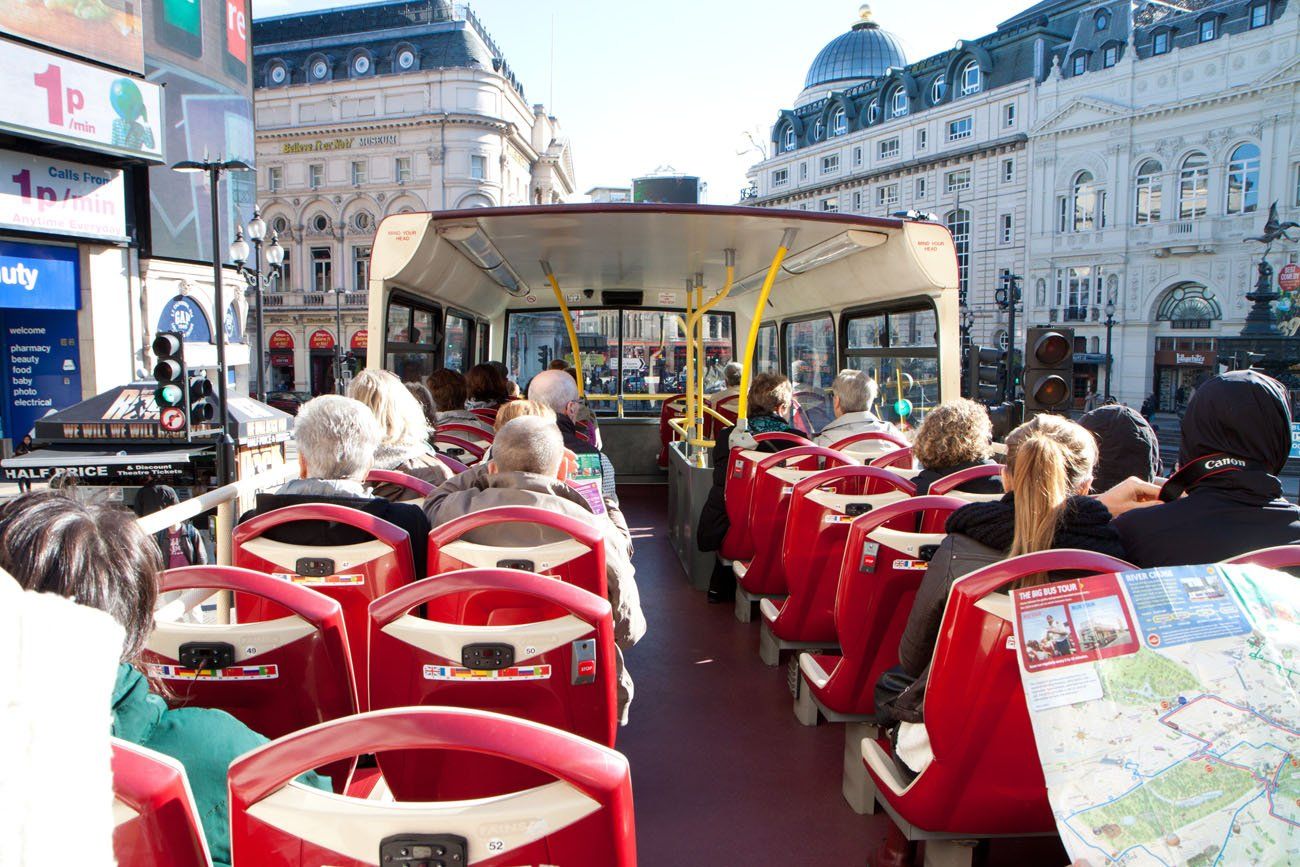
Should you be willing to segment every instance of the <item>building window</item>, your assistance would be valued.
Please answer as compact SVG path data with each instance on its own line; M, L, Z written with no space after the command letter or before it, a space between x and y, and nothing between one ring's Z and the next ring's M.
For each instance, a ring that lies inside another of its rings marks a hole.
M848 129L847 118L846 113L843 107L838 107L832 114L830 127L832 136L837 136L845 134Z
M807 162L803 162L799 164L799 176L801 181L807 180L808 174L808 166Z
M821 118L818 118L814 124L812 136L814 141L820 141L824 139L825 135L825 125Z
M1003 108L1003 124L1005 128L1012 128L1016 126L1017 122L1017 107L1015 103L1008 103Z
M1072 185L1072 232L1090 231L1095 227L1095 217L1097 205L1097 192L1093 175L1087 171L1082 171L1077 174Z
M1260 148L1252 143L1246 143L1237 147L1231 154L1228 171L1227 213L1232 214L1250 213L1256 211L1258 207L1260 172Z
M775 187L779 187L787 185L789 181L789 170L784 169L774 170L771 174L771 186Z
M838 173L840 166L840 159L838 154L833 154L822 157L820 167L820 172L824 175Z
M1209 159L1203 152L1193 152L1184 159L1180 172L1178 201L1179 207L1179 221L1192 220L1206 215L1208 206Z
M487 172L486 167L486 157L482 155L471 155L470 160L470 178L478 180L482 180L486 179Z
M1070 214L1071 200L1069 196L1060 196L1057 200L1057 232L1062 233L1069 231L1070 223Z
M1161 175L1164 166L1156 160L1150 159L1145 161L1139 166L1135 182L1135 195L1136 207L1134 221L1136 225L1143 225L1159 221L1161 217L1162 189Z
M959 268L959 298L965 299L967 292L969 280L970 238L971 219L970 212L964 209L958 209L949 213L945 220L945 224L952 234Z
M1097 196L1097 221L1098 227L1104 229L1108 224L1106 215L1107 207L1107 192L1103 189L1098 191Z
M1217 19L1212 16L1201 21L1199 25L1199 41L1203 43L1211 41L1215 39L1217 35Z
M853 208L854 212L861 212L863 209L863 194L861 190L853 192Z
M1160 30L1153 35L1152 48L1152 52L1153 56L1166 54L1170 51L1171 43L1171 33L1167 30Z
M1110 20L1109 13L1103 10L1096 13L1094 20L1095 29L1099 32L1105 30L1109 26Z
M931 100L932 104L936 105L940 103L946 95L947 88L946 77L941 74L934 79L931 88Z
M787 125L784 129L782 140L782 147L783 151L788 152L795 150L797 143L796 135L793 126Z
M364 185L367 181L367 167L365 161L353 161L351 164L351 182L353 186L357 186Z
M969 115L967 117L948 122L948 141L955 141L971 137L973 133L973 120Z
M1061 308L1061 318L1068 322L1080 322L1088 320L1088 312L1094 290L1100 296L1102 282L1101 269L1085 266L1056 270L1056 280L1054 306Z
M915 190L915 196L918 200L926 198L928 194L928 179L925 177L919 177L916 179Z
M1116 66L1118 59L1118 53L1119 49L1117 45L1108 45L1103 50L1103 68L1110 68Z
M820 205L821 212L839 212L839 201L838 197L829 197L821 200Z
M1269 23L1269 7L1267 3L1259 3L1251 6L1249 24L1250 28L1254 29L1265 26Z
M945 190L950 193L971 189L971 168L965 168L945 173Z
M965 96L977 93L981 90L981 72L977 61L972 60L967 62L960 72L960 95Z
M369 211L361 210L354 215L352 220L353 228L359 232L369 232L373 230L373 218Z
M927 150L928 145L928 130L925 128L921 128L916 131L916 149L918 152Z
M863 163L863 150L861 146L853 147L852 156L854 167L860 167Z
M330 223L328 218L323 214L318 213L312 218L311 225L312 229L319 233L326 232L329 228Z
M877 205L880 207L887 207L897 205L899 201L899 188L897 183L883 185L877 188Z
M880 104L878 99L872 99L869 104L868 111L868 123L872 124L877 123L880 119Z
M910 107L908 97L905 89L900 86L893 91L890 98L891 112L891 116L896 118L905 116L909 113Z
M312 288L314 292L328 292L333 288L332 279L332 256L329 248L312 248L311 255L313 271Z
M323 186L324 180L324 164L314 163L308 166L309 187L312 189L317 189Z
M1193 283L1187 283L1171 288L1157 308L1156 321L1168 321L1173 329L1211 329L1213 321L1222 320L1222 311L1213 292L1202 285Z
M367 246L358 246L353 248L353 261L354 291L360 292L368 290L370 271L371 247Z
M410 157L397 157L395 160L395 176L397 183L402 184L409 183L412 179L412 165Z
M283 186L283 168L275 165L268 168L268 188L270 192L277 192L281 190Z
M1000 218L1000 236L1001 244L1008 245L1012 243L1014 235L1014 227L1013 216L1010 214L1003 214Z
M878 143L878 153L880 159L889 159L897 157L900 152L900 141L898 137L894 137L883 140Z
M1087 70L1087 61L1088 57L1086 52L1079 52L1075 54L1072 63L1072 75L1077 76L1084 74Z
M1009 158L1002 161L1002 182L1009 183L1013 181L1015 176L1015 164L1014 159Z

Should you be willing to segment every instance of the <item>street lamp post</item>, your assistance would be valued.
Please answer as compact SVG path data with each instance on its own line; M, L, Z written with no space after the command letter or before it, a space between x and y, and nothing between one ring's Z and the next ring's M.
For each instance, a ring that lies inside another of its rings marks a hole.
M221 431L218 441L217 480L219 487L232 482L234 466L234 440L230 431L227 391L227 370L225 354L225 319L222 259L220 255L220 223L219 191L220 177L223 172L249 171L253 168L241 160L210 160L205 157L203 161L185 160L172 165L174 171L190 173L206 172L209 178L211 214L213 274L213 301L215 321L219 323L216 336L218 379L219 416Z
M342 296L345 291L343 287L336 287L333 292L336 303L336 336L335 346L336 390L340 395L345 392L343 377L343 352L342 348L343 332L341 313L341 306Z
M1006 350L1006 374L1002 401L1011 401L1014 397L1016 335L1015 331L1016 309L1018 303L1021 299L1020 282L1022 277L1008 272L1003 274L1004 285L995 291L995 300L999 307L1008 312L1008 346Z
M256 346L255 352L250 353L250 361L256 365L255 388L257 400L264 402L266 398L263 352L264 346L263 293L264 282L279 277L285 256L285 250L278 242L278 234L273 232L267 251L268 272L263 273L261 262L262 248L267 227L259 212L255 207L253 218L247 225L248 238L252 243L253 265L251 269L245 266L249 252L249 244L243 238L243 234L240 230L230 248L230 257L245 278L256 302L255 336Z
M1111 400L1113 358L1112 353L1112 331L1115 324L1114 316L1116 305L1114 295L1110 295L1106 302L1104 310L1106 317L1104 323L1106 330L1106 373L1103 400L1107 401Z

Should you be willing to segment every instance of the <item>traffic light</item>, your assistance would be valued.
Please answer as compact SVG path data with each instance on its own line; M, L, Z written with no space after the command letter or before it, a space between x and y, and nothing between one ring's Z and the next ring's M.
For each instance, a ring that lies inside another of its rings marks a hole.
M994 347L983 347L972 344L968 357L967 390L971 399L987 403L1001 400L1005 392L1007 371L1004 361L1004 352Z
M1026 355L1023 381L1026 418L1041 413L1063 413L1070 408L1073 389L1073 354L1074 334L1072 329L1060 328L1029 328L1026 337Z
M163 431L171 433L185 433L188 437L188 389L184 356L184 342L181 332L158 332L152 344L152 350L157 360L152 371L157 384L154 391L155 401L159 410L159 425Z
M188 379L188 416L189 422L192 427L204 426L212 421L217 415L217 405L212 383L206 376L194 375Z
M539 365L543 369L547 368L551 359L551 347L547 346L539 346L537 349L537 356Z

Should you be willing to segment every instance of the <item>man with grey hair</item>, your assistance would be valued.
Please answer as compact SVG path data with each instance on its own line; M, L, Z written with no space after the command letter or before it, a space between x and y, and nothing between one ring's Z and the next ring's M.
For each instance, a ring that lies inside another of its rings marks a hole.
M871 411L877 397L878 391L876 382L863 371L845 369L838 374L832 385L833 407L835 418L826 425L814 440L817 445L829 447L842 440L854 435L869 432L890 434L901 438L901 433L893 424L877 418Z
M711 406L715 406L725 398L738 395L743 373L743 366L738 362L732 361L727 363L723 369L724 388L706 396L706 400Z
M565 482L568 470L562 434L557 426L541 416L521 416L506 423L495 436L487 471L467 486L454 478L428 495L423 507L434 528L461 516L500 506L530 506L574 517L597 526L604 536L608 598L613 609L615 638L619 648L631 647L646 631L646 622L640 606L639 595L625 535L606 515L595 514L589 501ZM562 538L549 528L523 523L504 523L472 530L463 538L473 543L501 547L530 547L550 543ZM622 665L621 651L619 698L621 719L625 724L632 695L632 682Z
M304 404L295 420L294 436L298 448L299 478L286 483L273 492L258 494L256 508L241 517L241 522L260 514L291 505L319 503L347 506L372 515L408 531L417 579L426 575L428 520L420 507L407 503L395 503L372 495L364 481L373 464L375 451L382 438L382 429L368 406L356 400L336 395L322 395ZM324 521L306 521L278 526L265 535L272 540L297 545L337 546L368 541L373 537L358 529Z

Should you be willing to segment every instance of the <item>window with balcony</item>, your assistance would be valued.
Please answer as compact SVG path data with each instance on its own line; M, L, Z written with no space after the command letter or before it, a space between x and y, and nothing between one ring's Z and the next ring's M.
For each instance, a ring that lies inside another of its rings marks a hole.
M311 257L313 273L312 288L313 292L327 292L333 289L332 273L332 255L329 248L311 248Z
M878 143L878 154L880 159L890 159L898 157L900 150L900 141L897 136L883 140Z
M411 157L397 157L395 160L395 178L398 184L405 184L410 182L413 178Z
M1054 305L1061 309L1061 318L1067 322L1082 322L1089 320L1089 308L1093 301L1094 292L1100 297L1103 279L1101 269L1089 266L1057 269Z
M833 154L822 157L820 165L820 170L821 174L826 175L837 173L840 168L840 158L838 154Z
M1135 180L1135 216L1134 221L1136 225L1144 225L1157 222L1161 219L1162 186L1161 175L1164 167L1158 160L1150 159L1140 164Z
M353 282L354 291L359 292L367 291L369 283L371 254L371 245L353 247Z
M1246 143L1237 147L1231 154L1228 169L1227 199L1226 210L1228 214L1241 214L1254 212L1258 208L1261 148L1252 143Z
M839 212L839 200L837 196L835 197L828 197L821 200L820 205L820 210L824 212Z
M877 189L877 206L884 207L896 206L899 201L899 187L897 183L881 185Z
M272 166L268 168L268 190L273 193L281 190L283 186L283 168L278 166Z
M1185 221L1197 219L1206 215L1208 207L1209 158L1202 152L1193 152L1184 159L1180 169L1179 177L1178 210L1180 220Z
M947 172L945 175L945 188L946 192L951 193L971 189L972 172L970 168L966 168Z
M789 170L785 168L781 169L775 170L771 173L771 187L781 187L787 185L789 181Z
M947 137L949 142L970 138L973 134L973 121L972 117L968 116L957 120L949 121L947 128Z
M310 189L317 189L323 186L324 182L324 165L319 163L314 163L308 165L308 180Z

